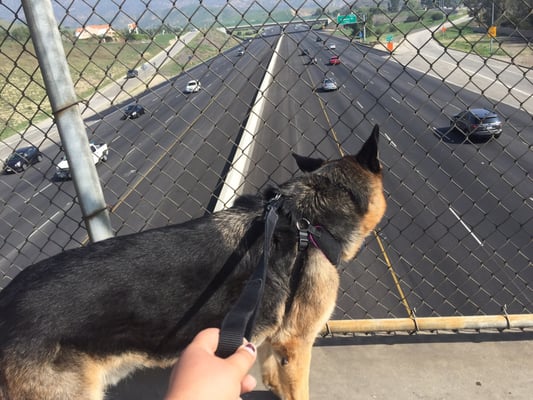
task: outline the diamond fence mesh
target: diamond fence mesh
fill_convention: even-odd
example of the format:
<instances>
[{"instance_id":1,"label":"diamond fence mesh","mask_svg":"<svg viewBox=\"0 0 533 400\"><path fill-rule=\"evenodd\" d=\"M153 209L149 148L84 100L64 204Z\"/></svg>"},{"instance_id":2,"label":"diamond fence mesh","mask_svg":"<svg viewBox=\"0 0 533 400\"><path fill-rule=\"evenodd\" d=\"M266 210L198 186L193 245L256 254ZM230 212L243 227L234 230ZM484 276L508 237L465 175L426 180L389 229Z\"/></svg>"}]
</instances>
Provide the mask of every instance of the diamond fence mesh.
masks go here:
<instances>
[{"instance_id":1,"label":"diamond fence mesh","mask_svg":"<svg viewBox=\"0 0 533 400\"><path fill-rule=\"evenodd\" d=\"M247 1L119 1L109 0L73 2L58 0L52 2L89 142L108 146L106 156L94 159L116 236L189 220L228 206L236 194L259 192L266 184L283 182L297 172L290 152L326 158L356 152L376 122L382 127L381 153L388 206L386 216L354 262L340 268L341 288L329 331L360 332L432 329L532 327L533 323L532 215L533 63L533 16L531 0L509 0L500 2L444 1ZM0 181L0 291L25 267L64 250L84 245L89 240L74 185L62 162L63 146L56 127L22 7L16 0L0 3L0 154L5 166Z\"/></svg>"}]
</instances>

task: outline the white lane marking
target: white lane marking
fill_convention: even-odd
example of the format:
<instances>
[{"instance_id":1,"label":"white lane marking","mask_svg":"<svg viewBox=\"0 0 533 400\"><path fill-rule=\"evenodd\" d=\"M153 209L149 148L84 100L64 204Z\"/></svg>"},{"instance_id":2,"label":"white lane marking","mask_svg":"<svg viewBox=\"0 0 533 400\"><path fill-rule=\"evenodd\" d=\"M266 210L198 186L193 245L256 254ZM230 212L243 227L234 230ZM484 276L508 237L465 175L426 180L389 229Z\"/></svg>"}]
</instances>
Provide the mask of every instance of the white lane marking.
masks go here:
<instances>
[{"instance_id":1,"label":"white lane marking","mask_svg":"<svg viewBox=\"0 0 533 400\"><path fill-rule=\"evenodd\" d=\"M129 151L128 152L124 157L123 160L126 160L132 153L136 151L136 149L134 148Z\"/></svg>"},{"instance_id":2,"label":"white lane marking","mask_svg":"<svg viewBox=\"0 0 533 400\"><path fill-rule=\"evenodd\" d=\"M383 134L387 139L391 145L395 148L397 148L397 146L394 142L390 137L389 135L383 132Z\"/></svg>"},{"instance_id":3,"label":"white lane marking","mask_svg":"<svg viewBox=\"0 0 533 400\"><path fill-rule=\"evenodd\" d=\"M60 210L53 214L51 218L46 221L42 224L35 228L33 232L29 235L28 240L30 239L36 234L40 232L42 233L44 232L41 232L45 226L52 222L54 222L55 217L64 213L64 210ZM72 204L72 202L68 202L65 208L69 208Z\"/></svg>"},{"instance_id":4,"label":"white lane marking","mask_svg":"<svg viewBox=\"0 0 533 400\"><path fill-rule=\"evenodd\" d=\"M41 189L30 197L29 199L25 200L25 204L27 204L35 197L39 195L43 192L49 187L52 186L52 183L50 183L45 186L45 187Z\"/></svg>"},{"instance_id":5,"label":"white lane marking","mask_svg":"<svg viewBox=\"0 0 533 400\"><path fill-rule=\"evenodd\" d=\"M449 207L449 209L452 213L463 226L469 233L478 243L480 246L484 246L483 245L482 241L478 238L472 230L460 217L452 207Z\"/></svg>"},{"instance_id":6,"label":"white lane marking","mask_svg":"<svg viewBox=\"0 0 533 400\"><path fill-rule=\"evenodd\" d=\"M364 109L363 105L358 101L356 101L356 104L360 107L358 108Z\"/></svg>"}]
</instances>

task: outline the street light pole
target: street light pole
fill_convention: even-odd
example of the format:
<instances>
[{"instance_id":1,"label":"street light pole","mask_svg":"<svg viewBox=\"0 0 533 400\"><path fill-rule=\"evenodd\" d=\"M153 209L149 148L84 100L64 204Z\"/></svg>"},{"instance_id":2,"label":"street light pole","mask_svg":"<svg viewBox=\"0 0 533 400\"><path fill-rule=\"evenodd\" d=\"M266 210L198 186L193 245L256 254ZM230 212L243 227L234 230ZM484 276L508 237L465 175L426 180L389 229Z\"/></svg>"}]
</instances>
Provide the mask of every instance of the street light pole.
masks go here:
<instances>
[{"instance_id":1,"label":"street light pole","mask_svg":"<svg viewBox=\"0 0 533 400\"><path fill-rule=\"evenodd\" d=\"M491 25L491 29L494 25L494 0L492 3L492 8ZM491 33L490 38L490 48L489 50L491 56L492 54L493 40L493 36Z\"/></svg>"}]
</instances>

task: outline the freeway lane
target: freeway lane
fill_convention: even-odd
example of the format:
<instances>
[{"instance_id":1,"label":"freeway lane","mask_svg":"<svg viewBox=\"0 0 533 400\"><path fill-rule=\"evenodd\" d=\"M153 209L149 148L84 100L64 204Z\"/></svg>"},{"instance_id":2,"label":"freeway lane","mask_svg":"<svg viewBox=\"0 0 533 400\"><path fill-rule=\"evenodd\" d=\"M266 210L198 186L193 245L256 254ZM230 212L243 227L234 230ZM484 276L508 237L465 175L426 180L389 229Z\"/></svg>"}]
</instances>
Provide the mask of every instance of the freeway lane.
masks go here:
<instances>
[{"instance_id":1,"label":"freeway lane","mask_svg":"<svg viewBox=\"0 0 533 400\"><path fill-rule=\"evenodd\" d=\"M386 169L385 181L389 199L389 210L381 232L395 273L402 279L400 288L395 283L371 238L367 249L361 253L365 272L361 273L361 262L343 272L343 287L337 311L338 316L354 318L391 316L404 316L408 309L415 310L418 316L490 313L499 314L504 303L512 313L530 312L532 302L531 239L531 189L527 184L532 161L525 135L532 117L521 110L499 104L498 111L522 136L518 137L508 125L500 139L486 143L467 143L454 132L448 132L449 116L467 105L474 104L490 107L489 101L479 94L459 88L388 61L388 55L336 41L343 65L329 67L324 62L331 53L306 34L287 35L281 50L287 65L276 74L276 82L268 93L271 106L266 118L264 137L287 146L284 152L275 154L277 159L285 162L289 145L310 149L312 155L336 157L335 142L349 153L355 152L373 123L379 121L384 133L382 159ZM333 74L342 86L337 93L312 92L326 73ZM318 65L308 65L298 49L306 48L319 59ZM289 161L274 170L281 177L294 171L293 162ZM274 144L268 142L261 147L269 157ZM398 289L402 289L410 308L403 307ZM254 186L261 186L261 179L254 178ZM267 162L260 171L270 171ZM263 183L270 178L268 173L263 176ZM298 107L304 103L305 112ZM257 154L255 160L265 156Z\"/></svg>"},{"instance_id":2,"label":"freeway lane","mask_svg":"<svg viewBox=\"0 0 533 400\"><path fill-rule=\"evenodd\" d=\"M90 140L107 142L111 148L108 163L97 166L104 189L105 198L112 210L113 227L119 235L178 222L202 215L212 207L214 193L220 185L259 86L277 38L272 37L248 43L246 55L237 58L234 51L226 53L181 75L169 82L148 90L130 101L137 101L147 109L146 115L136 120L119 120L122 114L120 108L114 107L86 120L90 133ZM75 198L73 182L51 182L58 156L58 147L52 146L43 149L46 160L27 171L22 180L17 176L4 176L0 184L10 189L0 193L3 203L9 205L1 210L1 218L9 224L2 226L0 234L4 243L1 250L0 269L5 276L0 285L0 289L22 269L38 260L55 254L66 248L77 247L86 240L86 234ZM193 78L202 80L203 89L198 93L188 95L183 93L186 82ZM33 187L40 187L41 191L35 194Z\"/></svg>"},{"instance_id":3,"label":"freeway lane","mask_svg":"<svg viewBox=\"0 0 533 400\"><path fill-rule=\"evenodd\" d=\"M290 177L297 169L290 155L291 150L306 155L318 156L330 159L339 157L340 153L339 145L347 144L357 151L370 131L370 125L367 121L340 140L334 133L340 125L346 126L358 117L353 108L338 99L348 95L344 87L339 93L324 93L319 90L319 85L325 73L329 74L334 71L339 82L348 80L341 73L341 67L329 67L325 64L331 53L327 50L315 48L311 50L311 56L316 55L319 60L317 65L308 65L307 60L298 49L298 39L293 35L285 35L279 52L284 62L278 63L278 69L275 73L276 78L267 93L269 107L265 111L263 129L256 139L254 159L257 166L247 177L245 184L250 186L250 191L267 183L281 182ZM391 317L395 315L406 315L406 309L398 300L394 287L394 282L386 264L379 258L380 250L375 237L370 237L363 250L352 264L343 267L341 275L342 288L337 304L335 318L376 317ZM312 46L311 42L306 40L304 46Z\"/></svg>"}]
</instances>

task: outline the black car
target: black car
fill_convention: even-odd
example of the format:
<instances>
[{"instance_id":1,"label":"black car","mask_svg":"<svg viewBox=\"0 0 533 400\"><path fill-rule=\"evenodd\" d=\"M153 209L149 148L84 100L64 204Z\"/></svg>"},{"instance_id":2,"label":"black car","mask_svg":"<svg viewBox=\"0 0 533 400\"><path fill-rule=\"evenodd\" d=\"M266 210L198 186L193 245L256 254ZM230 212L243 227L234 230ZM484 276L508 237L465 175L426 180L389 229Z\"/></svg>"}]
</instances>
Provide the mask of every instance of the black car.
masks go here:
<instances>
[{"instance_id":1,"label":"black car","mask_svg":"<svg viewBox=\"0 0 533 400\"><path fill-rule=\"evenodd\" d=\"M457 129L467 137L471 136L484 137L488 139L492 137L499 138L502 132L502 121L496 113L482 108L475 108L473 109L466 110L454 116L453 117L451 123L452 128Z\"/></svg>"},{"instance_id":2,"label":"black car","mask_svg":"<svg viewBox=\"0 0 533 400\"><path fill-rule=\"evenodd\" d=\"M138 71L134 69L131 69L127 71L126 78L128 79L138 77Z\"/></svg>"},{"instance_id":3,"label":"black car","mask_svg":"<svg viewBox=\"0 0 533 400\"><path fill-rule=\"evenodd\" d=\"M29 166L37 163L42 160L42 155L38 148L34 146L28 146L15 150L7 159L4 164L4 172L8 173L21 172L25 170Z\"/></svg>"},{"instance_id":4,"label":"black car","mask_svg":"<svg viewBox=\"0 0 533 400\"><path fill-rule=\"evenodd\" d=\"M135 119L140 117L140 116L145 114L145 110L144 107L138 104L134 104L126 107L126 108L123 112L123 116L120 118L123 120L130 118L131 119Z\"/></svg>"}]
</instances>

